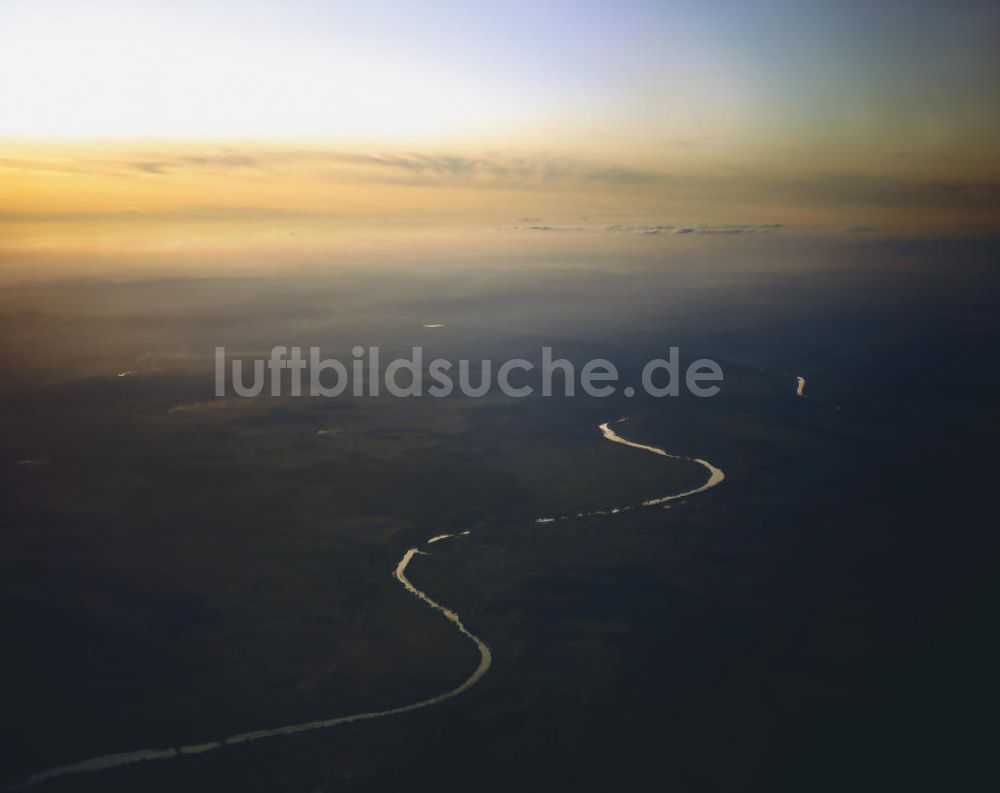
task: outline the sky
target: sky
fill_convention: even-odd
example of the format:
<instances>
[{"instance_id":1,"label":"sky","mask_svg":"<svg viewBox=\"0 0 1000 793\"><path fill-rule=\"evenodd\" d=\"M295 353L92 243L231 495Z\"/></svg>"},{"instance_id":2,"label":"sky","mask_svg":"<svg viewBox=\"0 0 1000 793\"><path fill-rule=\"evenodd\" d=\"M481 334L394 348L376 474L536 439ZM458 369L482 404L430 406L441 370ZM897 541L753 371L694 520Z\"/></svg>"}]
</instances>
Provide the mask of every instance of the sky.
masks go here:
<instances>
[{"instance_id":1,"label":"sky","mask_svg":"<svg viewBox=\"0 0 1000 793\"><path fill-rule=\"evenodd\" d=\"M1000 5L990 2L758 0L754 2L325 2L306 0L218 2L6 0L0 4L0 223L6 230L0 263L29 250L93 238L98 223L105 241L170 224L172 244L232 232L179 233L177 223L243 222L238 234L307 221L327 235L370 226L557 229L668 226L775 226L798 231L868 230L906 236L992 234L1000 207Z\"/></svg>"}]
</instances>

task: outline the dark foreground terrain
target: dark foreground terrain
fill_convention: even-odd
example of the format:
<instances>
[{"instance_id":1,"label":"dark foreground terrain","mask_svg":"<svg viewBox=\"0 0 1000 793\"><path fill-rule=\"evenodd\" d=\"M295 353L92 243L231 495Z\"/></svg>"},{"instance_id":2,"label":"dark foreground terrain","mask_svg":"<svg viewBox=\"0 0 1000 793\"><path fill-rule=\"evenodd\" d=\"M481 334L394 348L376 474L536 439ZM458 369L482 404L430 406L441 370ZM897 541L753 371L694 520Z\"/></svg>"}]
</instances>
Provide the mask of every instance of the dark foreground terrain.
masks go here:
<instances>
[{"instance_id":1,"label":"dark foreground terrain","mask_svg":"<svg viewBox=\"0 0 1000 793\"><path fill-rule=\"evenodd\" d=\"M2 304L10 377L1 402L0 628L3 638L1 781L105 753L213 741L234 733L406 704L452 688L476 667L476 648L390 576L403 551L434 535L471 529L474 534L429 546L408 571L413 583L456 612L492 648L495 662L484 680L460 698L409 714L48 782L36 789L113 791L642 790L701 791L995 789L997 542L993 503L998 395L995 246L985 244L850 251L841 268L716 274L678 285L657 273L533 275L530 302L505 326L506 306L524 283L465 281L413 285L381 314L365 309L326 325L316 303L378 290L366 280L321 279L306 286L174 282L24 286ZM608 357L629 373L675 344L724 364L725 389L713 399L301 399L213 400L205 361L166 356L137 376L115 376L151 350L206 351L272 329L271 343L430 345L420 320L445 324L431 341L446 353L501 357L551 344L568 358ZM535 517L628 503L698 485L702 470L603 441L597 423L626 414L625 436L711 461L727 472L722 486L664 508L538 525ZM254 320L208 325L214 290L241 298ZM589 278L602 301L569 300L576 310L553 319L545 297L583 293ZM51 362L73 348L80 370L58 377ZM478 319L460 313L480 288ZM807 399L795 397L795 375L807 377ZM642 310L621 319L633 294ZM291 316L313 323L292 332Z\"/></svg>"}]
</instances>

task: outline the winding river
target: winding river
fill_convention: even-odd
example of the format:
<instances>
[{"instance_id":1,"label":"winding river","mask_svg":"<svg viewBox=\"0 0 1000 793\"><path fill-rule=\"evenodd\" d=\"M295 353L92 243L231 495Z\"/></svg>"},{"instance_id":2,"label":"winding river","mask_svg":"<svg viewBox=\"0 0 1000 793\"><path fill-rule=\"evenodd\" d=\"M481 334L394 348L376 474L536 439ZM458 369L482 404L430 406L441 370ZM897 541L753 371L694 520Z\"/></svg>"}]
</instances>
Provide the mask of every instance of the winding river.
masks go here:
<instances>
[{"instance_id":1,"label":"winding river","mask_svg":"<svg viewBox=\"0 0 1000 793\"><path fill-rule=\"evenodd\" d=\"M466 627L456 612L443 606L412 584L405 573L415 557L427 554L415 546L407 550L394 569L394 577L406 591L443 616L465 637L474 644L479 654L479 661L474 671L457 686L443 693L408 704L384 710L366 712L237 734L221 740L161 749L147 749L105 755L35 773L23 782L8 789L13 790L23 789L56 778L74 774L97 771L150 760L160 760L201 753L265 738L328 728L338 725L397 715L429 707L459 696L477 683L485 675L492 663L492 654L489 646ZM704 459L671 454L660 448L625 439L612 428L610 422L605 422L598 427L604 438L612 442L664 457L692 462L704 467L708 475L703 484L691 490L651 498L641 503L554 517L539 518L534 522L542 524L575 518L613 515L645 507L661 506L705 491L721 483L725 477L721 470ZM425 546L445 540L468 536L472 533L467 530L459 533L435 535L424 542ZM619 418L615 424L624 423L628 418ZM804 380L800 378L799 392L804 385Z\"/></svg>"}]
</instances>

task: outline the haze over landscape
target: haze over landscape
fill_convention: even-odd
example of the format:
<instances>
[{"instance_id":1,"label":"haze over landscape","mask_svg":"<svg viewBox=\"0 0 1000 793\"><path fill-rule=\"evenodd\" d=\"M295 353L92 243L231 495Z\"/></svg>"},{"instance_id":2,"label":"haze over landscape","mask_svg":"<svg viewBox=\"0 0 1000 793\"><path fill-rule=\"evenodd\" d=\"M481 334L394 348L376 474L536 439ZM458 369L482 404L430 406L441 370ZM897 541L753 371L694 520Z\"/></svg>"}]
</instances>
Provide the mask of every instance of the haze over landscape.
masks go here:
<instances>
[{"instance_id":1,"label":"haze over landscape","mask_svg":"<svg viewBox=\"0 0 1000 793\"><path fill-rule=\"evenodd\" d=\"M0 5L0 620L4 640L0 782L56 790L147 791L636 790L704 791L994 789L996 543L988 482L995 467L1000 229L1000 9L995 2L443 2L9 0ZM615 363L622 386L610 396L367 397L218 396L213 367L218 346L232 359L266 359L275 346L312 348L349 363L356 347L381 350L364 374L377 378L395 356L471 360L478 376L512 358L539 364L546 347L579 370L597 358ZM638 388L645 365L675 348L683 365L709 358L725 373L717 396L655 396Z\"/></svg>"}]
</instances>

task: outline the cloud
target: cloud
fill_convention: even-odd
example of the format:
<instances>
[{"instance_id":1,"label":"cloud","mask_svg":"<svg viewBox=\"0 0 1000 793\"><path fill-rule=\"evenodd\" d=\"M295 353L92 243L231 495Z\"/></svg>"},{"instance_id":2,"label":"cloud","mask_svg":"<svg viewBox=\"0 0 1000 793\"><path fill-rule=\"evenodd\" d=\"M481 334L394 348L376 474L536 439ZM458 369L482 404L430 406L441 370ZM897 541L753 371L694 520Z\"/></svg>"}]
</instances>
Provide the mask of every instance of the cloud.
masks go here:
<instances>
[{"instance_id":1,"label":"cloud","mask_svg":"<svg viewBox=\"0 0 1000 793\"><path fill-rule=\"evenodd\" d=\"M181 170L208 169L226 170L243 169L254 169L261 168L265 161L261 158L243 154L227 153L216 154L175 156L157 159L130 161L126 161L120 164L127 168L154 175L162 175Z\"/></svg>"},{"instance_id":2,"label":"cloud","mask_svg":"<svg viewBox=\"0 0 1000 793\"><path fill-rule=\"evenodd\" d=\"M864 233L876 231L876 227L855 225L856 226L847 226L836 229L840 232L851 233Z\"/></svg>"},{"instance_id":3,"label":"cloud","mask_svg":"<svg viewBox=\"0 0 1000 793\"><path fill-rule=\"evenodd\" d=\"M0 168L13 170L120 176L138 173L145 176L168 177L174 174L195 172L232 173L240 172L295 173L306 167L314 175L323 175L323 169L334 169L328 176L345 176L345 169L367 179L419 184L459 182L471 182L487 185L494 183L542 183L581 182L615 184L625 186L654 182L661 178L657 172L560 156L487 153L477 156L442 153L437 154L394 152L373 153L329 148L255 147L249 145L241 149L229 148L200 152L133 150L116 159L102 157L26 158L0 157Z\"/></svg>"},{"instance_id":4,"label":"cloud","mask_svg":"<svg viewBox=\"0 0 1000 793\"><path fill-rule=\"evenodd\" d=\"M627 186L657 181L659 175L655 172L584 161L568 157L489 155L474 157L447 155L401 154L395 155L368 155L345 154L332 157L335 161L384 170L388 174L394 171L401 176L418 177L422 179L457 179L484 182L552 183L569 182L583 182L613 184Z\"/></svg>"},{"instance_id":5,"label":"cloud","mask_svg":"<svg viewBox=\"0 0 1000 793\"><path fill-rule=\"evenodd\" d=\"M770 224L733 224L718 226L712 226L702 225L692 230L699 234L725 234L732 235L743 234L766 233L779 230L784 228L784 224L776 223Z\"/></svg>"},{"instance_id":6,"label":"cloud","mask_svg":"<svg viewBox=\"0 0 1000 793\"><path fill-rule=\"evenodd\" d=\"M1000 181L950 181L907 179L859 174L818 174L786 179L761 178L748 180L747 185L767 192L781 199L821 206L845 206L849 205L945 208L1000 209Z\"/></svg>"},{"instance_id":7,"label":"cloud","mask_svg":"<svg viewBox=\"0 0 1000 793\"><path fill-rule=\"evenodd\" d=\"M169 166L167 163L159 162L137 162L131 165L136 170L146 173L155 174L161 174L166 173Z\"/></svg>"},{"instance_id":8,"label":"cloud","mask_svg":"<svg viewBox=\"0 0 1000 793\"><path fill-rule=\"evenodd\" d=\"M154 144L124 144L120 147L27 149L22 156L0 156L0 173L27 176L57 174L88 179L97 176L118 180L138 179L142 190L176 179L232 180L219 194L246 195L253 189L259 196L273 181L289 191L299 183L317 186L399 186L511 190L529 193L605 192L609 200L649 206L734 206L813 207L850 217L866 217L868 208L907 210L914 207L979 212L985 217L1000 209L1000 179L944 180L893 177L858 173L803 172L780 176L769 170L703 170L669 171L653 164L626 167L611 160L513 151L454 152L370 151L319 146L242 143L237 145ZM657 223L616 226L611 232L650 236L669 234L749 234L781 229L781 224L743 224L708 226ZM231 208L177 209L177 218L279 217L280 210ZM41 204L17 212L0 213L0 221L109 219L109 214L80 212L73 216L49 214ZM337 212L326 211L284 213L321 218ZM544 205L533 198L524 204L549 217ZM539 217L525 217L519 222L540 227L544 225ZM169 218L169 213L156 216L120 213L116 217ZM116 189L125 182L119 180L105 189ZM306 208L320 210L319 201ZM829 220L831 229L843 221Z\"/></svg>"},{"instance_id":9,"label":"cloud","mask_svg":"<svg viewBox=\"0 0 1000 793\"><path fill-rule=\"evenodd\" d=\"M673 225L635 225L615 224L607 227L606 231L613 233L629 233L639 235L654 235L672 232L676 227Z\"/></svg>"},{"instance_id":10,"label":"cloud","mask_svg":"<svg viewBox=\"0 0 1000 793\"><path fill-rule=\"evenodd\" d=\"M616 224L606 227L606 231L619 234L626 233L637 235L682 234L743 234L764 233L783 229L785 224L777 223L770 224L731 224L716 226L704 224L694 227L679 227L675 225L664 224L652 225L636 225Z\"/></svg>"},{"instance_id":11,"label":"cloud","mask_svg":"<svg viewBox=\"0 0 1000 793\"><path fill-rule=\"evenodd\" d=\"M95 212L91 211L47 212L0 212L0 223L9 222L83 222L94 221L139 222L162 221L242 221L296 219L313 219L320 220L329 218L329 213L287 210L265 207L194 206L172 211L133 211Z\"/></svg>"},{"instance_id":12,"label":"cloud","mask_svg":"<svg viewBox=\"0 0 1000 793\"><path fill-rule=\"evenodd\" d=\"M817 206L852 205L1000 208L1000 181L949 181L910 179L847 173L819 173L779 178L765 172L717 173L672 173L652 167L625 167L617 164L557 155L486 152L476 156L455 153L373 152L317 147L256 147L248 145L195 152L142 152L117 160L77 158L54 164L50 161L23 163L11 158L0 159L0 167L72 171L76 173L109 173L167 177L175 173L200 172L219 174L261 173L295 175L305 172L314 177L336 180L418 185L507 186L526 188L537 186L603 185L612 187L669 189L678 195L740 197L786 201ZM742 233L766 226L735 226L723 233Z\"/></svg>"}]
</instances>

